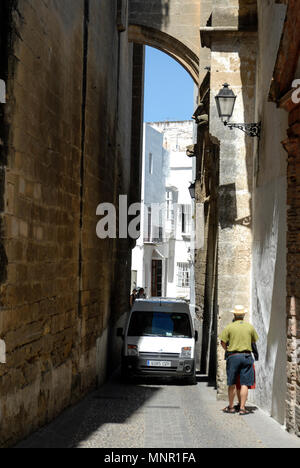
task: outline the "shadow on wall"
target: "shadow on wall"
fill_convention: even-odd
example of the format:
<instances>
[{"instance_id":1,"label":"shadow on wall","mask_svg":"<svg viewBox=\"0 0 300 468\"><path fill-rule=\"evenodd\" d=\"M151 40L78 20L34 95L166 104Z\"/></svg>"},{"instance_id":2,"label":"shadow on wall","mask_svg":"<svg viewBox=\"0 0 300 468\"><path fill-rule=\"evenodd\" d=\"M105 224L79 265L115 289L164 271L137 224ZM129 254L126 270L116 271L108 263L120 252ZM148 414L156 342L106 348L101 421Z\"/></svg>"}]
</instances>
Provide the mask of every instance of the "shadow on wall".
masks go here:
<instances>
[{"instance_id":1,"label":"shadow on wall","mask_svg":"<svg viewBox=\"0 0 300 468\"><path fill-rule=\"evenodd\" d=\"M236 190L236 186L234 182L233 184L229 184L220 186L219 191L219 218L221 229L231 228L235 223L237 216L237 207Z\"/></svg>"},{"instance_id":2,"label":"shadow on wall","mask_svg":"<svg viewBox=\"0 0 300 468\"><path fill-rule=\"evenodd\" d=\"M235 183L221 186L219 190L219 200L220 204L219 209L219 218L221 229L231 228L235 225L240 225L251 228L252 223L252 219L250 215L246 217L238 219L237 216L237 206L236 187Z\"/></svg>"},{"instance_id":3,"label":"shadow on wall","mask_svg":"<svg viewBox=\"0 0 300 468\"><path fill-rule=\"evenodd\" d=\"M257 0L239 0L239 28L243 29L247 29L251 30L256 28L258 21L257 4Z\"/></svg>"},{"instance_id":4,"label":"shadow on wall","mask_svg":"<svg viewBox=\"0 0 300 468\"><path fill-rule=\"evenodd\" d=\"M168 25L169 21L169 6L170 0L161 0L162 4L162 15L163 25L166 26Z\"/></svg>"},{"instance_id":5,"label":"shadow on wall","mask_svg":"<svg viewBox=\"0 0 300 468\"><path fill-rule=\"evenodd\" d=\"M118 374L114 380L101 389L89 395L74 407L68 409L54 421L44 428L16 446L16 448L80 448L81 444L88 445L88 439L96 445L103 444L110 442L112 445L112 441L106 438L114 438L114 428L118 429L118 426L123 425L146 407L151 407L151 400L162 390L156 386L130 385L121 385L118 381ZM113 447L125 448L126 444L130 444L137 443L137 435L133 433L130 435L126 434L126 441L121 439L117 443L115 439Z\"/></svg>"}]
</instances>

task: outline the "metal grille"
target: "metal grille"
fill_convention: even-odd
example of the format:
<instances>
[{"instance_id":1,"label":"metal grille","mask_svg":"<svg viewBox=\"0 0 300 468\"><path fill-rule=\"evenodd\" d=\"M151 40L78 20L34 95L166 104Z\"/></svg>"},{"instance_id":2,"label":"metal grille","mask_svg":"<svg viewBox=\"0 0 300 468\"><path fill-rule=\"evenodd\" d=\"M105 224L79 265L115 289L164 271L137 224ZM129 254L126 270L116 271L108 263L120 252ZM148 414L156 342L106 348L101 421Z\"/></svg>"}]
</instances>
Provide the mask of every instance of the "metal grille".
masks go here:
<instances>
[{"instance_id":1,"label":"metal grille","mask_svg":"<svg viewBox=\"0 0 300 468\"><path fill-rule=\"evenodd\" d=\"M175 359L180 357L180 354L176 353L153 353L141 352L139 353L140 357L143 357L149 359L147 360L156 359L162 360Z\"/></svg>"},{"instance_id":2,"label":"metal grille","mask_svg":"<svg viewBox=\"0 0 300 468\"><path fill-rule=\"evenodd\" d=\"M163 373L164 372L168 373L173 372L177 372L177 368L175 367L170 367L166 368L162 367L155 367L141 366L140 368L143 370L148 370L146 371L150 373L153 372L157 372L158 370Z\"/></svg>"}]
</instances>

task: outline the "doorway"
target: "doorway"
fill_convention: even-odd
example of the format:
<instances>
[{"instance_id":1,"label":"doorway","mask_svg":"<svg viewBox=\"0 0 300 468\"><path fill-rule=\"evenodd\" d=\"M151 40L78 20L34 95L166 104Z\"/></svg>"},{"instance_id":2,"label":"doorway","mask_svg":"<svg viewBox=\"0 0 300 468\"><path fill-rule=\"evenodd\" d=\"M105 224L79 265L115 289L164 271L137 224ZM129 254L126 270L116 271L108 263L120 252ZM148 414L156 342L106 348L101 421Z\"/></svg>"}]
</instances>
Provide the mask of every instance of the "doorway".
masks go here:
<instances>
[{"instance_id":1,"label":"doorway","mask_svg":"<svg viewBox=\"0 0 300 468\"><path fill-rule=\"evenodd\" d=\"M154 297L162 297L162 277L163 269L162 260L152 260L152 271L151 292L151 296Z\"/></svg>"}]
</instances>

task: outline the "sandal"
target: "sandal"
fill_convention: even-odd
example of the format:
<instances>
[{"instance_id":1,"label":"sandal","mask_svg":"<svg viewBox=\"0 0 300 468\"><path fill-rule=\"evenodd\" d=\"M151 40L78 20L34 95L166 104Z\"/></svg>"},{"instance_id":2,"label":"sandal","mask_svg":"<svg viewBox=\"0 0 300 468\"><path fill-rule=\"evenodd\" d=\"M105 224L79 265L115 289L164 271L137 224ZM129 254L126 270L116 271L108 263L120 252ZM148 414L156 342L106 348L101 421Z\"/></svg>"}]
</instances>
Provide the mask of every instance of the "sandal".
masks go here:
<instances>
[{"instance_id":1,"label":"sandal","mask_svg":"<svg viewBox=\"0 0 300 468\"><path fill-rule=\"evenodd\" d=\"M240 409L239 411L239 415L242 416L248 415L252 413L246 409Z\"/></svg>"},{"instance_id":2,"label":"sandal","mask_svg":"<svg viewBox=\"0 0 300 468\"><path fill-rule=\"evenodd\" d=\"M229 406L228 406L222 410L224 411L222 412L229 414L235 414L236 412L235 408L234 407L232 408Z\"/></svg>"}]
</instances>

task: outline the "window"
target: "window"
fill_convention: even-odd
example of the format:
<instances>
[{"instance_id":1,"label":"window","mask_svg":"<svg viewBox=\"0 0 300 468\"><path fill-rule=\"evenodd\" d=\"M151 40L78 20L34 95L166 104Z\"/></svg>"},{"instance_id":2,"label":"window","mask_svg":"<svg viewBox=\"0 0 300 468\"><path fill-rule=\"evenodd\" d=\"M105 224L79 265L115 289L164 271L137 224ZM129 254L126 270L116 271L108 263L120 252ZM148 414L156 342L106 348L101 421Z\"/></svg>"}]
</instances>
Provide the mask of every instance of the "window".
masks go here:
<instances>
[{"instance_id":1,"label":"window","mask_svg":"<svg viewBox=\"0 0 300 468\"><path fill-rule=\"evenodd\" d=\"M151 234L152 238L152 242L157 243L161 243L163 240L163 212L162 207L158 204L153 204L152 207L152 230Z\"/></svg>"},{"instance_id":2,"label":"window","mask_svg":"<svg viewBox=\"0 0 300 468\"><path fill-rule=\"evenodd\" d=\"M177 266L178 271L177 272L177 287L184 288L189 288L190 286L190 271L189 264L187 263L178 263Z\"/></svg>"},{"instance_id":3,"label":"window","mask_svg":"<svg viewBox=\"0 0 300 468\"><path fill-rule=\"evenodd\" d=\"M153 173L153 154L151 153L149 153L149 174L152 175Z\"/></svg>"},{"instance_id":4,"label":"window","mask_svg":"<svg viewBox=\"0 0 300 468\"><path fill-rule=\"evenodd\" d=\"M148 207L148 234L147 238L149 242L151 242L152 236L152 211L151 207Z\"/></svg>"},{"instance_id":5,"label":"window","mask_svg":"<svg viewBox=\"0 0 300 468\"><path fill-rule=\"evenodd\" d=\"M151 293L152 297L162 297L162 280L163 268L162 261L160 260L152 260L152 276Z\"/></svg>"},{"instance_id":6,"label":"window","mask_svg":"<svg viewBox=\"0 0 300 468\"><path fill-rule=\"evenodd\" d=\"M184 234L190 234L191 232L191 206L189 205L180 205L179 213L180 219L181 232Z\"/></svg>"},{"instance_id":7,"label":"window","mask_svg":"<svg viewBox=\"0 0 300 468\"><path fill-rule=\"evenodd\" d=\"M174 213L173 196L173 192L170 190L169 189L166 193L166 213L167 221L171 221L172 225L174 222Z\"/></svg>"},{"instance_id":8,"label":"window","mask_svg":"<svg viewBox=\"0 0 300 468\"><path fill-rule=\"evenodd\" d=\"M137 311L132 314L128 331L128 336L160 336L170 338L180 337L185 338L192 338L190 322L188 315L183 313L159 312Z\"/></svg>"}]
</instances>

